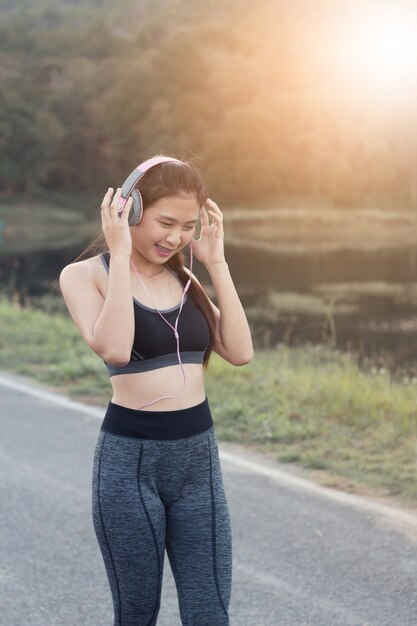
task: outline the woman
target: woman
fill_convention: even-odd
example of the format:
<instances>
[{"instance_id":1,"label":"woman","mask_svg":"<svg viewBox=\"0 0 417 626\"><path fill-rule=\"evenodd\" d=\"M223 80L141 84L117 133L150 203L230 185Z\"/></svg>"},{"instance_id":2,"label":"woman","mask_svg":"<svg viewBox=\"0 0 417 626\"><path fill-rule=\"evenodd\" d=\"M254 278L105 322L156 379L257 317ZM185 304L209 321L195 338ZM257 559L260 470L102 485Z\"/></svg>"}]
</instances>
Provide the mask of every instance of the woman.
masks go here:
<instances>
[{"instance_id":1,"label":"woman","mask_svg":"<svg viewBox=\"0 0 417 626\"><path fill-rule=\"evenodd\" d=\"M191 163L164 157L154 157L137 167L145 170L136 186L144 202L140 222L129 227L133 198L121 202L121 189L108 189L101 206L102 232L96 255L66 266L60 274L60 287L73 320L90 347L105 361L114 391L103 420L94 453L92 504L93 522L108 577L114 605L114 626L153 626L156 622L160 604L165 547L175 580L183 626L218 626L227 625L232 581L232 532L213 421L204 387L204 374L212 349L234 366L251 362L253 350L249 327L224 256L223 216L218 206L208 198L199 170ZM198 280L184 265L184 249L188 244L190 251L208 270L220 308L211 302ZM198 241L193 236L200 215L201 231Z\"/></svg>"}]
</instances>

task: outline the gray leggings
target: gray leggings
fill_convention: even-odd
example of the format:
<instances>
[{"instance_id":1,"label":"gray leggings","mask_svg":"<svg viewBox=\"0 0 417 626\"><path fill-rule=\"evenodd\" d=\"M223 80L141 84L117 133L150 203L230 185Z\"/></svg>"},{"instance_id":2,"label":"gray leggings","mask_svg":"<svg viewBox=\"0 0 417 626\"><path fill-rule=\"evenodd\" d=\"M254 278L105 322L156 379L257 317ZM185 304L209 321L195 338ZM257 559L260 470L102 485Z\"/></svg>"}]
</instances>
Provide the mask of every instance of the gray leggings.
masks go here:
<instances>
[{"instance_id":1,"label":"gray leggings","mask_svg":"<svg viewBox=\"0 0 417 626\"><path fill-rule=\"evenodd\" d=\"M207 398L203 404L183 410L159 412L135 410L110 403L99 434L94 454L92 490L92 510L94 527L106 570L114 604L114 626L152 626L156 624L160 605L164 558L166 548L177 590L182 626L221 626L229 624L228 614L232 580L232 534L230 517L224 488L214 425L210 419ZM159 428L156 435L148 432L148 425ZM169 439L177 423L176 435L187 435ZM190 429L203 431L189 435Z\"/></svg>"}]
</instances>

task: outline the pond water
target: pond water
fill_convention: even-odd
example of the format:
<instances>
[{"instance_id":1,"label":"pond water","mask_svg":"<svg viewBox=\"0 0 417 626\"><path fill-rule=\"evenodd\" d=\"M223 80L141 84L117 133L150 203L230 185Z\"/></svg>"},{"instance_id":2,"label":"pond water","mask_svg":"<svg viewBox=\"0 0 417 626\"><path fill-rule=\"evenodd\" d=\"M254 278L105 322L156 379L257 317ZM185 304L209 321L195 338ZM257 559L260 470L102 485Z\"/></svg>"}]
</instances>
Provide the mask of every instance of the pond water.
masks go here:
<instances>
[{"instance_id":1,"label":"pond water","mask_svg":"<svg viewBox=\"0 0 417 626\"><path fill-rule=\"evenodd\" d=\"M226 257L236 286L250 323L256 347L272 347L282 340L292 345L307 342L333 341L340 349L350 349L391 368L402 368L417 376L417 248L412 246L378 250L343 249L335 251L308 252L292 254L248 248L243 245L226 245ZM0 261L0 282L3 290L9 294L18 292L22 302L42 306L42 300L63 266L72 261L84 247L85 243L62 250L48 250L4 257ZM207 287L210 296L215 297L207 270L196 260L193 270Z\"/></svg>"},{"instance_id":2,"label":"pond water","mask_svg":"<svg viewBox=\"0 0 417 626\"><path fill-rule=\"evenodd\" d=\"M341 250L316 253L310 252L295 254L249 249L235 245L226 247L226 255L232 275L251 324L256 345L271 347L283 340L292 345L307 342L333 341L339 348L353 350L391 368L406 368L414 375L417 371L417 248L412 246L379 250Z\"/></svg>"}]
</instances>

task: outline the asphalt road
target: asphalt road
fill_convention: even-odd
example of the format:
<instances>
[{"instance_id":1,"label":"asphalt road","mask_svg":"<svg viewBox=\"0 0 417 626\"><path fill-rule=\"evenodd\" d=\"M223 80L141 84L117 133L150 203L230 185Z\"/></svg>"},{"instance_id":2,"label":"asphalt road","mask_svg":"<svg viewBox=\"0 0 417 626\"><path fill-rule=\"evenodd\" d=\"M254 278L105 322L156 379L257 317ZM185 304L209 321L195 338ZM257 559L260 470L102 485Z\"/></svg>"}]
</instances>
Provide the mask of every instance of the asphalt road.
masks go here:
<instances>
[{"instance_id":1,"label":"asphalt road","mask_svg":"<svg viewBox=\"0 0 417 626\"><path fill-rule=\"evenodd\" d=\"M219 442L220 452L233 529L233 579L230 618L232 626L417 626L417 518L401 525L378 511L364 506L326 496L324 488L317 490L302 487L285 481L282 467L266 461L252 455L239 458L241 447ZM113 626L111 595L91 518L91 479L93 452L104 409L78 408L41 394L37 397L4 385L5 377L0 377L1 414L0 459L0 626ZM162 600L158 626L181 626L174 583L168 559L165 558ZM35 395L42 387L33 385Z\"/></svg>"}]
</instances>

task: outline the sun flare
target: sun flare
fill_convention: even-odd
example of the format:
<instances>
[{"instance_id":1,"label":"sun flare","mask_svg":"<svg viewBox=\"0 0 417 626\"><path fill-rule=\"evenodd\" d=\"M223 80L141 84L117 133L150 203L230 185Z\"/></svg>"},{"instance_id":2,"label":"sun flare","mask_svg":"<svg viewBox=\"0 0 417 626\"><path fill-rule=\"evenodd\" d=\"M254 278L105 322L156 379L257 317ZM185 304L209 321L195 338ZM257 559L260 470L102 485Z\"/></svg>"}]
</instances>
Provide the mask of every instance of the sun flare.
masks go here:
<instances>
[{"instance_id":1,"label":"sun flare","mask_svg":"<svg viewBox=\"0 0 417 626\"><path fill-rule=\"evenodd\" d=\"M417 73L417 5L413 5L413 10L400 4L381 2L372 7L363 6L355 11L344 24L342 41L339 41L341 53L341 69L348 73L353 74L359 80L370 88L397 89L401 91L410 88L411 84L416 85Z\"/></svg>"}]
</instances>

